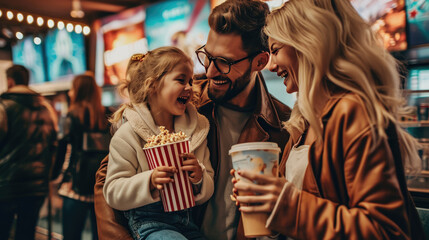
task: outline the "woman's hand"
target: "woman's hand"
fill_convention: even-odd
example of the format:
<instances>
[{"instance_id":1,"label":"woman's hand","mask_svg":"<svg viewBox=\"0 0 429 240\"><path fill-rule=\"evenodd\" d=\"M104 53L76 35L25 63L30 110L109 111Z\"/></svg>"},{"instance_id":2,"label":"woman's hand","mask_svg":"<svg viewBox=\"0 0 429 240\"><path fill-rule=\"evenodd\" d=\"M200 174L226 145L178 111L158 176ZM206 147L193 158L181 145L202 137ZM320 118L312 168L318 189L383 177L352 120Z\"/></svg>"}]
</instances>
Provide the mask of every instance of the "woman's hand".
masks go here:
<instances>
[{"instance_id":1,"label":"woman's hand","mask_svg":"<svg viewBox=\"0 0 429 240\"><path fill-rule=\"evenodd\" d=\"M175 167L162 166L155 168L151 175L151 190L158 189L158 190L162 190L163 188L163 184L166 184L174 182L173 176L176 172L177 174L177 169Z\"/></svg>"},{"instance_id":2,"label":"woman's hand","mask_svg":"<svg viewBox=\"0 0 429 240\"><path fill-rule=\"evenodd\" d=\"M235 197L237 201L237 205L240 204L239 210L243 212L266 212L270 213L273 209L282 190L284 185L288 181L284 178L273 177L249 171L242 170L238 170L237 173L241 178L245 178L249 179L252 183L234 178L232 180L233 185L234 183L233 192ZM240 196L237 192L251 192L255 194L250 196Z\"/></svg>"},{"instance_id":3,"label":"woman's hand","mask_svg":"<svg viewBox=\"0 0 429 240\"><path fill-rule=\"evenodd\" d=\"M202 169L198 161L193 153L184 153L179 156L181 157L183 161L181 169L184 171L188 171L190 172L189 177L190 181L194 184L198 183L202 178L203 174L203 173Z\"/></svg>"}]
</instances>

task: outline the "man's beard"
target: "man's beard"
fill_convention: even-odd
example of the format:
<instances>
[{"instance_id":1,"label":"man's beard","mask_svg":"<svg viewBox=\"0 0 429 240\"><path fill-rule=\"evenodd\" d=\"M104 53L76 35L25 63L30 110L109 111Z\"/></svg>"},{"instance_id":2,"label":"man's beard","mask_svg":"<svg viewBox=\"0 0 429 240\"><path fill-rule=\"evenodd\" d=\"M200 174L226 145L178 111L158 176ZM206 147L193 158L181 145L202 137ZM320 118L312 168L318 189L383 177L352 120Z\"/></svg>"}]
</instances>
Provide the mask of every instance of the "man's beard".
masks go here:
<instances>
[{"instance_id":1,"label":"man's beard","mask_svg":"<svg viewBox=\"0 0 429 240\"><path fill-rule=\"evenodd\" d=\"M221 104L227 102L236 96L242 91L243 91L250 82L251 71L251 67L250 66L243 75L235 80L234 84L231 84L232 81L227 77L225 77L219 76L214 78L213 80L224 80L228 81L229 85L229 87L225 92L221 93L217 93L210 88L210 84L209 83L208 90L208 97L213 101L218 104Z\"/></svg>"}]
</instances>

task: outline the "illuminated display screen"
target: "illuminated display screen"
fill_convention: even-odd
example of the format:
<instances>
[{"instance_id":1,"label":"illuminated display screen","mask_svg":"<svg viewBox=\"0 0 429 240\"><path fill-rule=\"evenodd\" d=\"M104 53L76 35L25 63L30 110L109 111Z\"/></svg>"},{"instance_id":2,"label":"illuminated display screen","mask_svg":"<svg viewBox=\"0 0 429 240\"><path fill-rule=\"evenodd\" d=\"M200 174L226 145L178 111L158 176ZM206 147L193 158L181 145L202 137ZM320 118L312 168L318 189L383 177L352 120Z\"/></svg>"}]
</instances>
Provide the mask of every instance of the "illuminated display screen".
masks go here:
<instances>
[{"instance_id":1,"label":"illuminated display screen","mask_svg":"<svg viewBox=\"0 0 429 240\"><path fill-rule=\"evenodd\" d=\"M407 89L412 90L429 90L429 67L416 67L411 69L410 68L408 80L409 78Z\"/></svg>"},{"instance_id":2,"label":"illuminated display screen","mask_svg":"<svg viewBox=\"0 0 429 240\"><path fill-rule=\"evenodd\" d=\"M382 39L385 48L390 51L398 51L407 49L406 28L406 19L405 4L404 0L351 0L352 4L364 20L371 24L372 28Z\"/></svg>"},{"instance_id":3,"label":"illuminated display screen","mask_svg":"<svg viewBox=\"0 0 429 240\"><path fill-rule=\"evenodd\" d=\"M48 70L48 77L51 82L66 76L80 74L86 71L86 66L84 38L83 34L78 34L74 32L69 32L64 29L62 30L54 29L49 31L46 37L45 44L45 48Z\"/></svg>"},{"instance_id":4,"label":"illuminated display screen","mask_svg":"<svg viewBox=\"0 0 429 240\"><path fill-rule=\"evenodd\" d=\"M43 49L42 44L38 45L34 43L32 35L17 42L12 48L12 57L15 64L23 65L29 70L30 74L30 84L35 84L42 83L46 81L45 67L43 53Z\"/></svg>"},{"instance_id":5,"label":"illuminated display screen","mask_svg":"<svg viewBox=\"0 0 429 240\"><path fill-rule=\"evenodd\" d=\"M426 44L429 44L429 2L426 0L406 0L407 11L408 31L409 33L408 38L408 42L410 46L414 46Z\"/></svg>"},{"instance_id":6,"label":"illuminated display screen","mask_svg":"<svg viewBox=\"0 0 429 240\"><path fill-rule=\"evenodd\" d=\"M107 85L116 85L125 78L127 65L130 57L136 53L146 53L148 49L143 26L145 15L143 7L136 7L96 21L95 25L98 25L97 29L96 72L96 78L97 82L100 86Z\"/></svg>"},{"instance_id":7,"label":"illuminated display screen","mask_svg":"<svg viewBox=\"0 0 429 240\"><path fill-rule=\"evenodd\" d=\"M177 0L173 1L166 1L151 5L146 8L146 16L145 27L149 50L163 46L175 46L187 53L194 61L194 73L203 73L205 70L203 66L199 64L196 58L195 50L204 44L205 44L209 30L208 19L210 12L210 5L208 0Z\"/></svg>"}]
</instances>

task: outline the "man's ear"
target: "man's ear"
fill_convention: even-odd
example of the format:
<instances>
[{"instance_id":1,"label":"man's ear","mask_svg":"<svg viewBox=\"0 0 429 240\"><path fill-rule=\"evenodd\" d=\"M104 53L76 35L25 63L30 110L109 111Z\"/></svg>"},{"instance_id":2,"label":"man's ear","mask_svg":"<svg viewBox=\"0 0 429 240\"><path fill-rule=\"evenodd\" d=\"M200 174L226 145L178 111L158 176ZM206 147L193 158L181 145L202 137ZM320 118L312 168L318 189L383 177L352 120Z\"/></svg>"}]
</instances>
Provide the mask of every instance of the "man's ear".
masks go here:
<instances>
[{"instance_id":1,"label":"man's ear","mask_svg":"<svg viewBox=\"0 0 429 240\"><path fill-rule=\"evenodd\" d=\"M14 79L10 78L7 78L7 85L8 89L13 88L11 87L15 86L15 82Z\"/></svg>"},{"instance_id":2,"label":"man's ear","mask_svg":"<svg viewBox=\"0 0 429 240\"><path fill-rule=\"evenodd\" d=\"M260 71L264 69L267 64L269 60L269 54L267 52L263 52L259 54L253 59L252 67L254 71Z\"/></svg>"}]
</instances>

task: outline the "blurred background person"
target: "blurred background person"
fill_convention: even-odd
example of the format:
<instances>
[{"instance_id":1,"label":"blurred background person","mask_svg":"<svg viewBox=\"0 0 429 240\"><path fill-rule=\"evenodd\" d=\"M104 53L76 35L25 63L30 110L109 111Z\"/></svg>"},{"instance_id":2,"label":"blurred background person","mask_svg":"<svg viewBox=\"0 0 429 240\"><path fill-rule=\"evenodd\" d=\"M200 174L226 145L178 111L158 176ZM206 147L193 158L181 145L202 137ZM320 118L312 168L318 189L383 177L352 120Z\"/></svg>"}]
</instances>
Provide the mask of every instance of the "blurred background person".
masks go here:
<instances>
[{"instance_id":1,"label":"blurred background person","mask_svg":"<svg viewBox=\"0 0 429 240\"><path fill-rule=\"evenodd\" d=\"M13 222L16 215L15 239L34 239L35 229L39 215L39 211L49 191L49 183L57 142L57 117L51 105L39 94L28 88L29 78L29 71L21 65L15 65L6 70L8 91L0 95L0 193L0 239L8 239Z\"/></svg>"},{"instance_id":2,"label":"blurred background person","mask_svg":"<svg viewBox=\"0 0 429 240\"><path fill-rule=\"evenodd\" d=\"M64 136L59 143L58 161L65 162L65 170L63 178L58 194L63 196L63 215L62 224L64 240L70 239L74 240L81 239L82 233L88 213L90 217L93 239L98 239L95 216L93 198L93 189L95 182L95 174L102 159L107 155L109 142L111 137L109 131L108 116L113 112L104 107L101 102L101 90L91 73L87 72L74 78L71 89L68 93L70 100L70 107L65 121L64 132ZM71 151L69 161L65 161L68 144L71 146Z\"/></svg>"}]
</instances>

